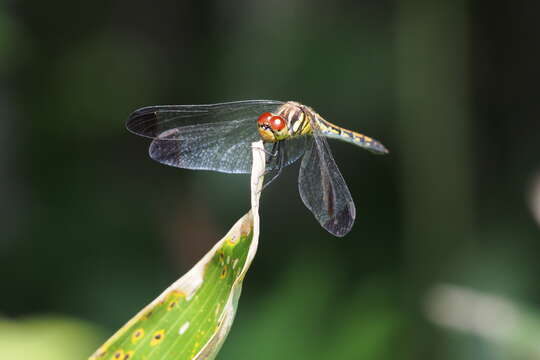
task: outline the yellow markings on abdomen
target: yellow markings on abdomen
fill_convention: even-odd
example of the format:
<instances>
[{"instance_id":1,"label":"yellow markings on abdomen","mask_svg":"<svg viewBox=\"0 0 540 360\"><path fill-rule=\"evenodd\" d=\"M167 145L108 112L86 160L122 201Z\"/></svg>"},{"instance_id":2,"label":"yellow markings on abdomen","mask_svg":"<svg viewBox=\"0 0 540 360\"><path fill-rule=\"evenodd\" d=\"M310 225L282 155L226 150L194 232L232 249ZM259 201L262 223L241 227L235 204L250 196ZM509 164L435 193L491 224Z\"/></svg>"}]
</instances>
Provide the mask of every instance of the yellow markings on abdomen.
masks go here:
<instances>
[{"instance_id":1,"label":"yellow markings on abdomen","mask_svg":"<svg viewBox=\"0 0 540 360\"><path fill-rule=\"evenodd\" d=\"M316 122L318 127L322 132L331 133L339 136L340 134L341 136L344 131L344 129L342 129L332 124L331 124L324 120L318 119L320 120Z\"/></svg>"},{"instance_id":2,"label":"yellow markings on abdomen","mask_svg":"<svg viewBox=\"0 0 540 360\"><path fill-rule=\"evenodd\" d=\"M341 134L341 131L336 128L332 127L327 128L333 133L339 135Z\"/></svg>"},{"instance_id":3,"label":"yellow markings on abdomen","mask_svg":"<svg viewBox=\"0 0 540 360\"><path fill-rule=\"evenodd\" d=\"M367 136L357 133L352 133L354 134L353 139L354 140L358 142L365 143L369 143L373 141L373 139Z\"/></svg>"},{"instance_id":4,"label":"yellow markings on abdomen","mask_svg":"<svg viewBox=\"0 0 540 360\"><path fill-rule=\"evenodd\" d=\"M354 138L353 133L349 131L342 129L341 130L341 134L339 134L343 137L350 138Z\"/></svg>"}]
</instances>

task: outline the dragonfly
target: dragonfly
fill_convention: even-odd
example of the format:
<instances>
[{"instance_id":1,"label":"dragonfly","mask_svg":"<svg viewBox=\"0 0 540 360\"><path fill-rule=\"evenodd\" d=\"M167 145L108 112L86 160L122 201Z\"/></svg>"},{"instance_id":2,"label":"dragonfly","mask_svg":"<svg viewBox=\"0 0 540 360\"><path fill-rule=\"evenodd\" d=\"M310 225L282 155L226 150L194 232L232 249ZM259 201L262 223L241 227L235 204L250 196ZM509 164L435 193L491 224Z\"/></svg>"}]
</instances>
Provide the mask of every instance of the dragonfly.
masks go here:
<instances>
[{"instance_id":1,"label":"dragonfly","mask_svg":"<svg viewBox=\"0 0 540 360\"><path fill-rule=\"evenodd\" d=\"M358 146L376 154L385 154L389 152L379 141L354 131L348 130L328 122L310 107L293 101L257 100L248 100L204 105L168 105L144 107L133 112L126 122L127 129L133 133L153 140L149 149L149 156L158 162L179 168L209 170L227 173L249 173L251 169L251 144L262 139L267 153L267 171L277 177L283 168L302 158L299 172L298 185L301 198L306 207L311 211L322 227L332 234L341 237L350 232L356 216L355 205L347 185L336 164L326 138L338 139Z\"/></svg>"}]
</instances>

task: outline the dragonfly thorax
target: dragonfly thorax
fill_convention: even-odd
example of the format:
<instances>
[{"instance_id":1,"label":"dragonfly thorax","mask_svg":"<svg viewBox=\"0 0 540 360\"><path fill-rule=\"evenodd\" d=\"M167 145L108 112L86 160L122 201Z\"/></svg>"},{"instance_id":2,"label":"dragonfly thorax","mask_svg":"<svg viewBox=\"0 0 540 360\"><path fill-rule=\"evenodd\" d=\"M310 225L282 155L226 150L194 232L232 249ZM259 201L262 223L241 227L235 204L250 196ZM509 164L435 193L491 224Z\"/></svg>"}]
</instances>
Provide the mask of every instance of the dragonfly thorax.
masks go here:
<instances>
[{"instance_id":1,"label":"dragonfly thorax","mask_svg":"<svg viewBox=\"0 0 540 360\"><path fill-rule=\"evenodd\" d=\"M311 120L315 115L312 109L295 102L287 102L278 109L277 114L273 114L268 112L261 115L258 120L258 125L259 133L262 139L267 142L275 142L302 135L309 134L311 133Z\"/></svg>"}]
</instances>

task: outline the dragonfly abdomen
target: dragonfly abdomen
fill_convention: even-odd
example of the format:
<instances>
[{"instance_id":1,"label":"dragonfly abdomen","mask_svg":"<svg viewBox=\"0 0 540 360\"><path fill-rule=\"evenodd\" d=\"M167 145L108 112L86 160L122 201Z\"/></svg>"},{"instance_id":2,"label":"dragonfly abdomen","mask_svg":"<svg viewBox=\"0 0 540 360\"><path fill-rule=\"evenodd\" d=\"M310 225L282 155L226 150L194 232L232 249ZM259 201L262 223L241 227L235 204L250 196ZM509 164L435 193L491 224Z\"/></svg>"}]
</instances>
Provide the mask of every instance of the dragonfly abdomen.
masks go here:
<instances>
[{"instance_id":1,"label":"dragonfly abdomen","mask_svg":"<svg viewBox=\"0 0 540 360\"><path fill-rule=\"evenodd\" d=\"M335 125L317 116L316 123L319 129L326 137L333 138L351 143L366 149L374 153L379 154L387 154L388 150L378 141L370 137L364 135L360 133L343 128Z\"/></svg>"}]
</instances>

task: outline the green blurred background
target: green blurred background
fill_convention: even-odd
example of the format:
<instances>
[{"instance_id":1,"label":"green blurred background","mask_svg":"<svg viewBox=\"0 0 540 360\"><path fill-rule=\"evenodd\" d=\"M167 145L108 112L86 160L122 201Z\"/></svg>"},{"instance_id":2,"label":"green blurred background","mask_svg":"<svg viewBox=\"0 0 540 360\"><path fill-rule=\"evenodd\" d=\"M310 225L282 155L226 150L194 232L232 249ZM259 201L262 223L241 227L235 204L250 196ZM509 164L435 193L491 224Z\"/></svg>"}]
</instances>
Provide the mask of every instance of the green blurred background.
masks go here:
<instances>
[{"instance_id":1,"label":"green blurred background","mask_svg":"<svg viewBox=\"0 0 540 360\"><path fill-rule=\"evenodd\" d=\"M377 157L346 144L331 142L332 150L357 205L358 216L352 232L342 240L326 233L303 205L297 191L298 166L291 166L265 192L261 203L262 229L260 249L246 280L237 318L219 359L540 359L540 273L539 254L540 184L538 97L540 47L537 15L540 3L532 1L401 0L327 1L103 1L79 2L7 1L0 4L0 236L0 359L71 359L87 357L120 326L194 264L249 207L248 177L175 169L151 161L147 155L148 142L125 131L123 123L130 112L144 105L212 103L248 99L296 100L313 107L328 120L379 139L392 151L389 156Z\"/></svg>"}]
</instances>

